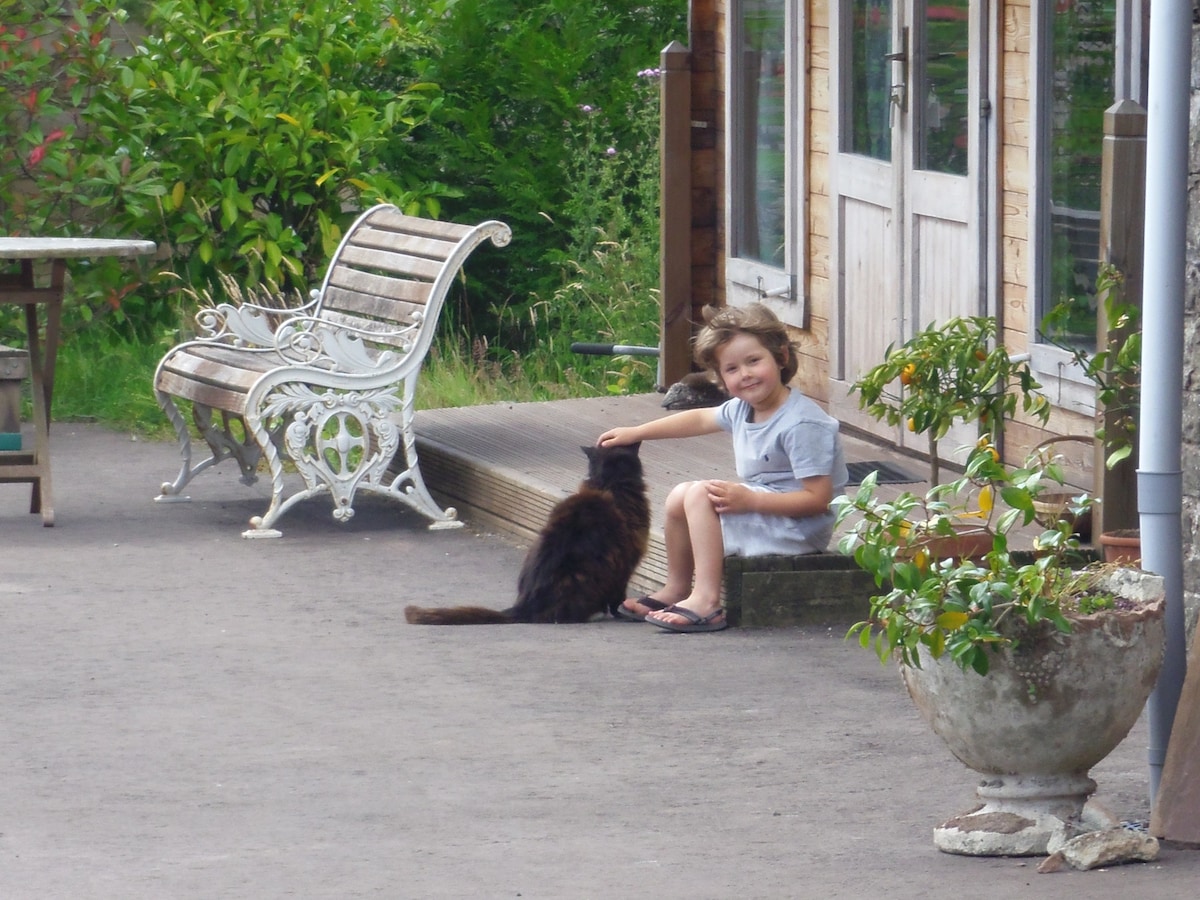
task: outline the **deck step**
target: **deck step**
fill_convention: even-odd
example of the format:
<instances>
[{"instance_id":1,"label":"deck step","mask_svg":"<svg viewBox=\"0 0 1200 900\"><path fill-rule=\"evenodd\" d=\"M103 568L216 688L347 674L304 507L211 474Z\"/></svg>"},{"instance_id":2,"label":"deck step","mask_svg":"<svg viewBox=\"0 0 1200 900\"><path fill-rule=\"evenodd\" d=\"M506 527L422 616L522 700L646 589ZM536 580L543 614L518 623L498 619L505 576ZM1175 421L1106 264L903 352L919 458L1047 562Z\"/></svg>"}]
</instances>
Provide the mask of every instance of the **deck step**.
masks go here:
<instances>
[{"instance_id":1,"label":"deck step","mask_svg":"<svg viewBox=\"0 0 1200 900\"><path fill-rule=\"evenodd\" d=\"M461 518L478 527L529 545L543 526L554 504L574 491L587 473L582 448L611 426L635 424L665 415L659 394L526 403L514 403L420 411L415 418L419 464L428 487L440 504L456 507ZM861 575L845 557L835 564L818 562L836 553L812 556L727 560L725 587L731 618L748 626L857 621L865 613L867 592L857 599ZM666 573L666 557L662 531L662 513L668 491L682 480L736 478L729 436L716 434L686 440L646 442L641 450L652 514L650 546L630 585L630 593L648 593L662 586ZM876 460L886 453L879 446L848 436L844 438L848 460ZM913 461L896 459L896 464L907 470ZM823 565L824 575L810 570Z\"/></svg>"}]
</instances>

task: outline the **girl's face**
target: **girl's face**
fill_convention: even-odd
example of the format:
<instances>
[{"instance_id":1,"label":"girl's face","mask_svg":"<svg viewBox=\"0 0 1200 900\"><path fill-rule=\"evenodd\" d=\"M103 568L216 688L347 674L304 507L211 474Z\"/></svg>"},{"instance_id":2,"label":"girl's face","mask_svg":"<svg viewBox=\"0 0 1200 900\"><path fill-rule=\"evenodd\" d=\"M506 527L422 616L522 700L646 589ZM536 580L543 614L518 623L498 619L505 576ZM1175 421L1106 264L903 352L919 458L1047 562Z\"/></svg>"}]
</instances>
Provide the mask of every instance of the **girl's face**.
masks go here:
<instances>
[{"instance_id":1,"label":"girl's face","mask_svg":"<svg viewBox=\"0 0 1200 900\"><path fill-rule=\"evenodd\" d=\"M716 350L718 376L731 396L744 400L757 410L772 410L782 399L786 388L782 385L780 365L769 350L754 336L743 333L737 335Z\"/></svg>"}]
</instances>

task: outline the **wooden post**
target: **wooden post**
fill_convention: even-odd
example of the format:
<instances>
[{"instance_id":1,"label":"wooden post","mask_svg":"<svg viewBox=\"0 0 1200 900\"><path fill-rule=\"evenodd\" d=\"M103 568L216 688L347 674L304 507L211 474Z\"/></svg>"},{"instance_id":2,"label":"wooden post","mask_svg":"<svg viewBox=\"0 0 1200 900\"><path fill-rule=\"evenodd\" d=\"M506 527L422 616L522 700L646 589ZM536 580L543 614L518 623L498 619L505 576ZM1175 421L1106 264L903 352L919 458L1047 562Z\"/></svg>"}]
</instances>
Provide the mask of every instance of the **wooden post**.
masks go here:
<instances>
[{"instance_id":1,"label":"wooden post","mask_svg":"<svg viewBox=\"0 0 1200 900\"><path fill-rule=\"evenodd\" d=\"M659 380L661 385L667 386L678 381L691 370L691 223L691 79L689 50L677 41L673 41L661 52L660 119L660 298L661 302Z\"/></svg>"},{"instance_id":2,"label":"wooden post","mask_svg":"<svg viewBox=\"0 0 1200 900\"><path fill-rule=\"evenodd\" d=\"M1142 288L1147 118L1146 111L1132 100L1124 99L1114 104L1104 114L1100 232L1100 259L1116 267L1124 276L1124 299L1140 309ZM1103 501L1093 511L1094 533L1139 527L1136 490L1137 449L1135 441L1133 454L1110 470L1105 466L1105 449L1098 441L1094 470L1099 494ZM1102 305L1098 311L1097 328L1098 347L1103 348L1109 342L1109 327ZM1110 434L1114 425L1106 411L1097 410L1105 428Z\"/></svg>"}]
</instances>

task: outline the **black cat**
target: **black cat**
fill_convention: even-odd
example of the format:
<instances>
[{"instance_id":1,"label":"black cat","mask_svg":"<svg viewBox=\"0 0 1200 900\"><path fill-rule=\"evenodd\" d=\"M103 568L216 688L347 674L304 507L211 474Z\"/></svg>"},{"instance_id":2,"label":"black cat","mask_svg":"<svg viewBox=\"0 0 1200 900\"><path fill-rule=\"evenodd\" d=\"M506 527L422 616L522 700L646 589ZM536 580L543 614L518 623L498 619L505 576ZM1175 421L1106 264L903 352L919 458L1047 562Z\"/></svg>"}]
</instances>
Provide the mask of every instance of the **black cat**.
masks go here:
<instances>
[{"instance_id":1,"label":"black cat","mask_svg":"<svg viewBox=\"0 0 1200 900\"><path fill-rule=\"evenodd\" d=\"M444 608L408 606L404 614L410 624L451 625L530 623L580 623L606 611L613 616L625 597L626 586L647 547L650 515L638 444L626 446L582 448L589 460L588 475L576 493L557 503L525 560L518 580L516 604L504 611L468 606Z\"/></svg>"}]
</instances>

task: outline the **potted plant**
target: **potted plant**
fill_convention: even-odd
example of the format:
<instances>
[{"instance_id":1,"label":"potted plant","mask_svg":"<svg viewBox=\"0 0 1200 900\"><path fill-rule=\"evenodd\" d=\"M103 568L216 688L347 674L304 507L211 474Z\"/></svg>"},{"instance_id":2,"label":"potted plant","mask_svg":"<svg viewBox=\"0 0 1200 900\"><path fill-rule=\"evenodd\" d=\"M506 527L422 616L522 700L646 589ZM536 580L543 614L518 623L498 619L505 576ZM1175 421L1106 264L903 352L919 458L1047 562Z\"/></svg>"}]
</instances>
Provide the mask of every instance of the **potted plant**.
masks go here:
<instances>
[{"instance_id":1,"label":"potted plant","mask_svg":"<svg viewBox=\"0 0 1200 900\"><path fill-rule=\"evenodd\" d=\"M956 423L978 422L980 433L994 433L1020 409L1045 425L1052 409L1026 360L1014 360L997 340L997 323L993 317L960 317L932 324L900 346L889 345L883 361L862 375L850 388L859 394L861 408L880 421L927 435L931 485L939 484L941 473L939 443Z\"/></svg>"},{"instance_id":2,"label":"potted plant","mask_svg":"<svg viewBox=\"0 0 1200 900\"><path fill-rule=\"evenodd\" d=\"M1079 832L1118 824L1087 800L1097 786L1087 773L1129 733L1154 685L1164 650L1162 579L1139 570L1088 563L1066 519L1036 534L1026 552L1012 547L1018 532L1035 521L1034 500L1046 489L1062 485L1058 462L1037 454L1022 468L1006 468L987 436L969 454L963 476L920 497L906 492L890 502L875 497L875 479L867 478L855 494L834 499L839 525L856 517L838 546L874 577L881 592L871 598L870 616L849 631L864 647L873 647L882 660L897 659L906 685L919 710L958 759L984 776L976 794L982 805L935 828L935 844L943 851L976 855L1032 855L1050 852ZM934 556L923 539L928 531L945 534L964 511L978 517L992 545L980 560ZM1084 494L1073 499L1071 513L1083 513L1094 501Z\"/></svg>"},{"instance_id":3,"label":"potted plant","mask_svg":"<svg viewBox=\"0 0 1200 900\"><path fill-rule=\"evenodd\" d=\"M1109 560L1133 561L1141 558L1137 526L1135 441L1137 433L1140 396L1141 350L1140 308L1126 299L1124 274L1110 263L1102 263L1096 278L1095 314L1090 300L1069 298L1056 305L1043 320L1042 334L1048 341L1070 353L1080 372L1095 384L1097 409L1096 440L1101 443L1103 466L1108 473L1104 478L1101 543ZM1091 351L1092 341L1084 342L1078 328L1073 326L1082 305L1089 309L1085 322L1096 316L1097 350Z\"/></svg>"}]
</instances>

